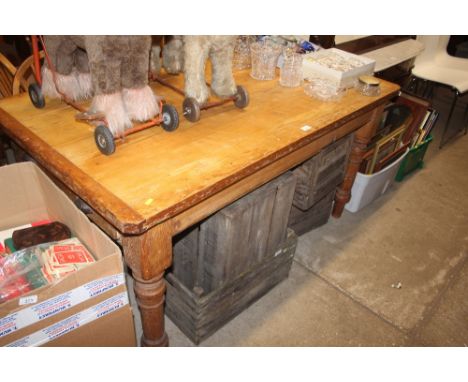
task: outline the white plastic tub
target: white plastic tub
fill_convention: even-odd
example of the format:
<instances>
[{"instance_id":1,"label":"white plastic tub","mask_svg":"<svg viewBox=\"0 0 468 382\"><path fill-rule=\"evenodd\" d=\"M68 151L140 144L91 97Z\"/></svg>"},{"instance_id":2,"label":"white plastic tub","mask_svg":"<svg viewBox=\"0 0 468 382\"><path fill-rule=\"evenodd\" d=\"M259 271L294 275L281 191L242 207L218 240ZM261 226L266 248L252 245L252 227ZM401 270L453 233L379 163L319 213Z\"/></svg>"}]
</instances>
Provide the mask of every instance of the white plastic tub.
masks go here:
<instances>
[{"instance_id":1,"label":"white plastic tub","mask_svg":"<svg viewBox=\"0 0 468 382\"><path fill-rule=\"evenodd\" d=\"M370 175L366 175L358 172L355 181L351 190L351 200L345 205L345 209L353 213L358 211L377 199L380 195L384 194L386 191L393 183L401 162L405 157L409 150L407 150L400 158L388 166L376 173Z\"/></svg>"}]
</instances>

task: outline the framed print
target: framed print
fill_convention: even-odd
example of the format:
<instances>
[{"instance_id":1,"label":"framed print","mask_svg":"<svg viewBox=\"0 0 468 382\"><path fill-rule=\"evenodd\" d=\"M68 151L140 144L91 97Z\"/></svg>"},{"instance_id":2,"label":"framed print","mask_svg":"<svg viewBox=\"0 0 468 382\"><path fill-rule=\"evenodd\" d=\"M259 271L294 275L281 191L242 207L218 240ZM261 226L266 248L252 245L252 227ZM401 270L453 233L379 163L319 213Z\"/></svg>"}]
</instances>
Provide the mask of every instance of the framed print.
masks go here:
<instances>
[{"instance_id":1,"label":"framed print","mask_svg":"<svg viewBox=\"0 0 468 382\"><path fill-rule=\"evenodd\" d=\"M375 164L374 168L374 172L377 172L386 167L398 159L407 149L409 145L409 143L405 143L407 144L402 144L402 146L383 158Z\"/></svg>"},{"instance_id":2,"label":"framed print","mask_svg":"<svg viewBox=\"0 0 468 382\"><path fill-rule=\"evenodd\" d=\"M406 123L400 127L378 141L375 145L373 155L368 172L373 174L376 163L380 161L384 158L400 148L403 137L407 127Z\"/></svg>"}]
</instances>

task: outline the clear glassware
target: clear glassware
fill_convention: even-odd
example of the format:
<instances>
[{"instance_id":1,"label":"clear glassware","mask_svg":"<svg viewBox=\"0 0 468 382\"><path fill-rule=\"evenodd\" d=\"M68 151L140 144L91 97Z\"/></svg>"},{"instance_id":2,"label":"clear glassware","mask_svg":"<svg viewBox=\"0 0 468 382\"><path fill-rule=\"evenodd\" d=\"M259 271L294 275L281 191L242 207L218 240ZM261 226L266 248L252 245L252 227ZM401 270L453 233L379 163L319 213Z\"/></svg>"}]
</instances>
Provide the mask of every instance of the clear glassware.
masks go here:
<instances>
[{"instance_id":1,"label":"clear glassware","mask_svg":"<svg viewBox=\"0 0 468 382\"><path fill-rule=\"evenodd\" d=\"M341 87L336 83L322 78L309 78L304 80L303 88L306 94L312 97L322 101L337 101L341 99L345 93L345 89Z\"/></svg>"},{"instance_id":2,"label":"clear glassware","mask_svg":"<svg viewBox=\"0 0 468 382\"><path fill-rule=\"evenodd\" d=\"M241 70L246 69L251 67L251 59L250 46L255 40L255 36L242 35L237 37L235 48L234 46L233 61L233 70Z\"/></svg>"},{"instance_id":3,"label":"clear glassware","mask_svg":"<svg viewBox=\"0 0 468 382\"><path fill-rule=\"evenodd\" d=\"M251 57L251 77L258 80L271 80L275 78L277 61L282 49L280 45L267 41L259 41L261 42L256 42L250 45Z\"/></svg>"},{"instance_id":4,"label":"clear glassware","mask_svg":"<svg viewBox=\"0 0 468 382\"><path fill-rule=\"evenodd\" d=\"M302 67L303 55L295 52L293 49L285 49L283 52L283 64L280 70L280 85L286 87L297 87L301 85L302 77Z\"/></svg>"},{"instance_id":5,"label":"clear glassware","mask_svg":"<svg viewBox=\"0 0 468 382\"><path fill-rule=\"evenodd\" d=\"M363 95L368 96L378 96L380 93L380 81L376 78L372 76L364 75L365 76L360 76L356 86L358 91Z\"/></svg>"}]
</instances>

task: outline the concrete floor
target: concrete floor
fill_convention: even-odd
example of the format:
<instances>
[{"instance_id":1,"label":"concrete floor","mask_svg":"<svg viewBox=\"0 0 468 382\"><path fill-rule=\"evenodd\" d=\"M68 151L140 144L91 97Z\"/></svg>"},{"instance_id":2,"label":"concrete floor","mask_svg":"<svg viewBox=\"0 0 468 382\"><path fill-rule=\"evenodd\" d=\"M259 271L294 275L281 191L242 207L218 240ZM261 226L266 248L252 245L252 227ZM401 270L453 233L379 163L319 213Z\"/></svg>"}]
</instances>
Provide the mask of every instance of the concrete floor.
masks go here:
<instances>
[{"instance_id":1,"label":"concrete floor","mask_svg":"<svg viewBox=\"0 0 468 382\"><path fill-rule=\"evenodd\" d=\"M327 224L300 237L292 268L288 278L198 346L468 346L468 135L452 140L442 150L438 149L441 131L447 115L451 95L441 88L435 92L434 107L442 113L434 132L434 140L426 154L425 167L392 186L383 196L357 213L344 212L341 219L330 219ZM172 346L194 346L192 342L166 316L166 329ZM466 96L456 111L454 128L464 127L463 113L467 100ZM136 314L136 334L141 337L141 325ZM400 282L401 288L391 287Z\"/></svg>"}]
</instances>

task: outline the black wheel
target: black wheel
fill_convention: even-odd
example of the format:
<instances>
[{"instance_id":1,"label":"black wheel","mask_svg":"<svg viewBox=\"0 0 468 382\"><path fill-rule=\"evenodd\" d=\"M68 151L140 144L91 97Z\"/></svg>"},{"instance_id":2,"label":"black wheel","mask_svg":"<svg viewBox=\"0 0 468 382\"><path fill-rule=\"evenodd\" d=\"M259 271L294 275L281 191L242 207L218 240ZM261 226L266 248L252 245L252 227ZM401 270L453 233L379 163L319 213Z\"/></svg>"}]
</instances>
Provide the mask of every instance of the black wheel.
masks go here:
<instances>
[{"instance_id":1,"label":"black wheel","mask_svg":"<svg viewBox=\"0 0 468 382\"><path fill-rule=\"evenodd\" d=\"M45 106L45 100L41 89L39 85L35 83L29 85L28 90L29 96L31 100L31 101L36 108L44 108Z\"/></svg>"},{"instance_id":2,"label":"black wheel","mask_svg":"<svg viewBox=\"0 0 468 382\"><path fill-rule=\"evenodd\" d=\"M113 135L109 128L103 125L98 125L94 132L95 138L95 142L98 148L102 154L107 155L112 155L115 151L115 144Z\"/></svg>"},{"instance_id":3,"label":"black wheel","mask_svg":"<svg viewBox=\"0 0 468 382\"><path fill-rule=\"evenodd\" d=\"M249 103L249 96L247 90L243 87L239 85L238 87L237 85L237 94L236 92L234 103L236 107L241 108L245 108Z\"/></svg>"},{"instance_id":4,"label":"black wheel","mask_svg":"<svg viewBox=\"0 0 468 382\"><path fill-rule=\"evenodd\" d=\"M179 125L179 118L178 113L175 107L169 104L164 104L162 108L162 121L161 125L165 131L169 131L169 132L173 131L177 129Z\"/></svg>"},{"instance_id":5,"label":"black wheel","mask_svg":"<svg viewBox=\"0 0 468 382\"><path fill-rule=\"evenodd\" d=\"M190 121L191 122L195 122L199 120L200 118L200 106L197 100L193 98L189 97L184 99L183 104L183 113L186 119Z\"/></svg>"}]
</instances>

